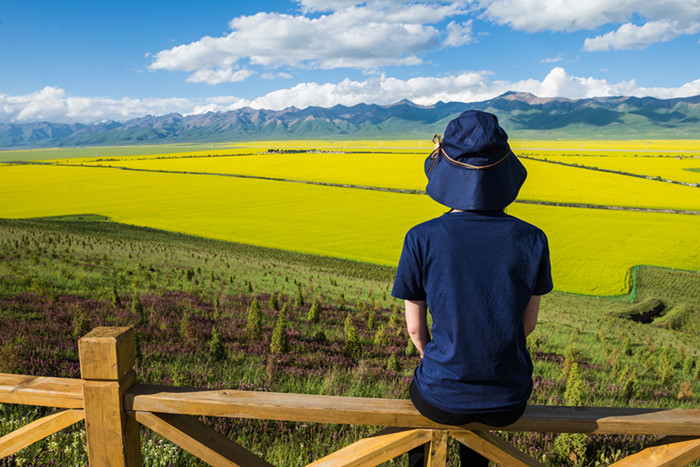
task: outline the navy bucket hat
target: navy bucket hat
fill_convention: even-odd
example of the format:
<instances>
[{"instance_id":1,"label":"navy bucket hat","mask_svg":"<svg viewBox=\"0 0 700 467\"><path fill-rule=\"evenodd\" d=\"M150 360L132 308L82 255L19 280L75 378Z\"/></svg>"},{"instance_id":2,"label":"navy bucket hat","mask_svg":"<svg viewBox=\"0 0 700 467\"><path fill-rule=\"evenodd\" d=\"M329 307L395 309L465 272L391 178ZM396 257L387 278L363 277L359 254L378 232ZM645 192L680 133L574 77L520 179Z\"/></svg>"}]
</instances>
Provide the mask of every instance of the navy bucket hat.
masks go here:
<instances>
[{"instance_id":1,"label":"navy bucket hat","mask_svg":"<svg viewBox=\"0 0 700 467\"><path fill-rule=\"evenodd\" d=\"M527 175L526 169L512 152L507 142L507 134L499 125L496 115L476 110L469 110L460 115L448 124L443 139L436 135L439 144L425 161L425 171L428 181L426 192L432 199L450 208L462 210L501 210L514 201Z\"/></svg>"}]
</instances>

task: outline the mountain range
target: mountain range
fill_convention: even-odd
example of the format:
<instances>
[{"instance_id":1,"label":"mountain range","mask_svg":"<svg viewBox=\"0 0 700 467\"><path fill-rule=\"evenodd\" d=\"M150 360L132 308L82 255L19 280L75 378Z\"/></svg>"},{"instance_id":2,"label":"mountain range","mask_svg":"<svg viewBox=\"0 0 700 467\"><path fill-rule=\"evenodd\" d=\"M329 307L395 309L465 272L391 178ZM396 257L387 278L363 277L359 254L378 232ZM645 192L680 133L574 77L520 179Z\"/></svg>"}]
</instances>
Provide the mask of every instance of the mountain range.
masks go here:
<instances>
[{"instance_id":1,"label":"mountain range","mask_svg":"<svg viewBox=\"0 0 700 467\"><path fill-rule=\"evenodd\" d=\"M146 116L124 122L111 121L92 124L65 124L45 122L25 123L0 123L0 148L58 147L253 140L314 139L430 139L434 133L443 132L448 122L467 109L480 109L496 114L511 138L529 139L697 139L700 135L700 96L684 98L660 99L649 97L607 97L582 99L540 98L528 93L509 92L492 99L479 102L441 102L427 106L418 105L406 100L390 105L359 104L354 106L312 107L301 109L290 107L283 110L269 110L249 108L184 116L177 113L160 116Z\"/></svg>"}]
</instances>

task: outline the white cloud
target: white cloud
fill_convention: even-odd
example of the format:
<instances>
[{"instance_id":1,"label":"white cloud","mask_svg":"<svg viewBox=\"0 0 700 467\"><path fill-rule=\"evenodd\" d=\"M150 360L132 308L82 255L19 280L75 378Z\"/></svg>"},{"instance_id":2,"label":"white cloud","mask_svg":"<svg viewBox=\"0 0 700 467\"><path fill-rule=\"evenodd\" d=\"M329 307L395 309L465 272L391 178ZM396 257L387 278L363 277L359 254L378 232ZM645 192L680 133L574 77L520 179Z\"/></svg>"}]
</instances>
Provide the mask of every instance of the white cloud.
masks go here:
<instances>
[{"instance_id":1,"label":"white cloud","mask_svg":"<svg viewBox=\"0 0 700 467\"><path fill-rule=\"evenodd\" d=\"M267 68L290 67L323 68L353 67L369 69L392 65L413 65L422 63L421 55L442 46L443 33L433 25L445 19L465 14L464 2L439 2L407 3L400 1L377 1L359 2L341 1L325 2L305 0L300 3L308 11L333 11L317 17L263 12L250 16L241 16L229 21L231 32L221 37L206 36L197 41L161 51L154 55L150 70L172 70L192 72L189 81L217 84L223 82L220 75L229 76L233 65L247 62L251 66L259 66ZM463 45L471 40L471 23L451 23L447 28L445 44L452 46Z\"/></svg>"},{"instance_id":2,"label":"white cloud","mask_svg":"<svg viewBox=\"0 0 700 467\"><path fill-rule=\"evenodd\" d=\"M656 21L648 22L642 26L639 26L629 23L624 24L615 31L609 32L603 35L592 38L587 38L584 43L584 50L595 52L600 51L634 49L640 49L645 48L655 43L669 41L682 34L692 34L697 32L698 24L687 28L679 27L677 23L664 20L660 21Z\"/></svg>"},{"instance_id":3,"label":"white cloud","mask_svg":"<svg viewBox=\"0 0 700 467\"><path fill-rule=\"evenodd\" d=\"M514 29L528 32L553 31L573 31L583 29L592 29L612 21L617 21L626 17L629 2L619 2L607 0L589 0L585 1L575 0L487 0L482 2L484 9L483 16L501 24L508 24Z\"/></svg>"},{"instance_id":4,"label":"white cloud","mask_svg":"<svg viewBox=\"0 0 700 467\"><path fill-rule=\"evenodd\" d=\"M674 88L653 87L651 88L639 87L635 80L621 81L617 83L611 83L606 80L589 77L578 77L570 75L561 67L556 67L541 81L531 79L512 83L511 89L515 91L529 92L539 97L564 97L575 99L598 97L627 96L643 97L648 96L664 99L695 96L700 94L700 79L686 83L680 87Z\"/></svg>"},{"instance_id":5,"label":"white cloud","mask_svg":"<svg viewBox=\"0 0 700 467\"><path fill-rule=\"evenodd\" d=\"M472 19L464 23L458 23L454 21L450 22L447 26L447 36L444 42L444 45L450 47L458 47L473 42L472 27Z\"/></svg>"},{"instance_id":6,"label":"white cloud","mask_svg":"<svg viewBox=\"0 0 700 467\"><path fill-rule=\"evenodd\" d=\"M266 79L276 79L281 78L286 79L290 79L293 77L291 74L283 72L273 73L268 73L270 72L261 74L261 78Z\"/></svg>"},{"instance_id":7,"label":"white cloud","mask_svg":"<svg viewBox=\"0 0 700 467\"><path fill-rule=\"evenodd\" d=\"M228 82L240 82L255 74L253 71L246 69L238 70L234 72L230 67L223 69L212 69L208 68L199 70L195 72L189 77L188 76L187 81L196 83L203 82L213 85Z\"/></svg>"},{"instance_id":8,"label":"white cloud","mask_svg":"<svg viewBox=\"0 0 700 467\"><path fill-rule=\"evenodd\" d=\"M47 86L40 91L20 96L11 96L0 94L0 122L23 122L46 121L57 123L91 123L106 120L118 120L122 121L147 115L161 115L173 112L182 112L191 111L195 103L189 99L177 98L155 99L142 99L126 98L118 99L95 97L70 97L63 89Z\"/></svg>"},{"instance_id":9,"label":"white cloud","mask_svg":"<svg viewBox=\"0 0 700 467\"><path fill-rule=\"evenodd\" d=\"M339 104L349 106L361 103L391 104L406 98L418 104L429 105L441 101L475 102L489 99L509 91L529 92L540 97L564 97L573 99L608 96L650 96L664 99L700 95L700 79L672 88L646 88L638 86L634 80L611 83L606 80L592 77L580 77L569 75L562 67L554 67L543 80L530 79L515 82L492 80L489 72L473 71L436 77L418 77L405 80L382 75L370 77L362 81L344 80L338 83L301 83L289 88L274 91L253 99L245 99L234 96L222 96L203 99L154 99L71 97L61 88L47 87L37 92L21 96L0 95L0 122L23 122L38 121L90 123L105 120L117 120L122 121L147 115L160 115L176 112L186 115L237 109L245 106L277 110L293 106L300 108L311 106L329 107Z\"/></svg>"},{"instance_id":10,"label":"white cloud","mask_svg":"<svg viewBox=\"0 0 700 467\"><path fill-rule=\"evenodd\" d=\"M657 42L670 40L682 34L694 34L700 31L700 0L666 0L662 2L655 0L525 0L483 0L480 5L484 9L481 17L489 19L499 24L507 24L515 29L530 32L591 30L609 24L623 24L619 29L587 40L584 46L585 50L593 51L615 49L643 48ZM630 23L630 18L636 15L646 22L640 26Z\"/></svg>"},{"instance_id":11,"label":"white cloud","mask_svg":"<svg viewBox=\"0 0 700 467\"><path fill-rule=\"evenodd\" d=\"M545 58L539 61L539 63L556 63L562 61L564 58L564 54L560 54L556 55L558 56Z\"/></svg>"},{"instance_id":12,"label":"white cloud","mask_svg":"<svg viewBox=\"0 0 700 467\"><path fill-rule=\"evenodd\" d=\"M700 19L700 3L696 0L666 0L662 2L655 0L589 0L585 1L575 0L483 0L480 5L485 9L483 15L501 24L508 24L515 29L529 32L548 31L569 31L593 29L609 23L627 22L632 15L637 14L651 21L669 20L678 21L682 24L697 23Z\"/></svg>"},{"instance_id":13,"label":"white cloud","mask_svg":"<svg viewBox=\"0 0 700 467\"><path fill-rule=\"evenodd\" d=\"M686 97L700 95L700 79L676 88L645 88L637 86L634 80L615 83L591 77L580 77L569 75L562 67L554 67L543 80L530 79L514 82L490 80L490 73L476 71L438 77L422 77L405 80L384 76L372 77L362 81L343 80L339 83L302 83L290 88L277 90L254 99L220 99L208 103L207 110L231 110L246 106L260 108L280 110L290 106L301 108L312 106L329 107L338 104L350 106L361 103L391 104L403 99L408 99L418 104L429 105L441 101L475 102L492 98L509 91L529 92L540 97L565 97L574 99L595 97L627 95L632 96L652 96L660 98Z\"/></svg>"},{"instance_id":14,"label":"white cloud","mask_svg":"<svg viewBox=\"0 0 700 467\"><path fill-rule=\"evenodd\" d=\"M298 0L298 3L301 5L304 12L329 11L354 6L364 2L362 2L355 0Z\"/></svg>"}]
</instances>

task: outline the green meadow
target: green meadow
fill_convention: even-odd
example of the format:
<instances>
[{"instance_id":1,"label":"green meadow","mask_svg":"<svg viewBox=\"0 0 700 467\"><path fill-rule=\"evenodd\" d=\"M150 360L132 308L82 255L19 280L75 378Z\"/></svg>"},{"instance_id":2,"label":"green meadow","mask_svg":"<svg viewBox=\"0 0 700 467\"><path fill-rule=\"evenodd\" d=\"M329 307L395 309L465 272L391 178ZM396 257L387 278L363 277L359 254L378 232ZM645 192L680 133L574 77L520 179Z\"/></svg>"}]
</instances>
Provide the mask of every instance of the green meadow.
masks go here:
<instances>
[{"instance_id":1,"label":"green meadow","mask_svg":"<svg viewBox=\"0 0 700 467\"><path fill-rule=\"evenodd\" d=\"M373 397L406 398L408 383L418 359L403 326L402 304L390 297L393 267L202 238L106 221L97 214L30 220L0 220L0 372L79 378L77 339L96 325L135 326L138 338L137 379L151 384ZM698 407L700 392L699 329L700 275L696 272L640 267L634 276L634 293L612 299L555 292L544 297L538 327L528 341L535 365L533 404L653 407ZM372 433L369 427L218 419L206 419L213 427L278 466L299 466ZM607 464L656 441L656 437L592 435L576 441L547 434L518 433L501 435L548 466ZM87 463L82 422L1 461L2 466L32 464L82 465ZM147 465L195 466L204 464L145 429L142 444ZM4 404L0 408L0 436L51 410ZM251 308L259 309L257 327L250 323ZM456 465L456 445L450 444L450 465ZM274 339L275 327L282 325L285 332ZM354 339L347 331L347 322L356 331ZM387 465L403 465L400 458Z\"/></svg>"}]
</instances>

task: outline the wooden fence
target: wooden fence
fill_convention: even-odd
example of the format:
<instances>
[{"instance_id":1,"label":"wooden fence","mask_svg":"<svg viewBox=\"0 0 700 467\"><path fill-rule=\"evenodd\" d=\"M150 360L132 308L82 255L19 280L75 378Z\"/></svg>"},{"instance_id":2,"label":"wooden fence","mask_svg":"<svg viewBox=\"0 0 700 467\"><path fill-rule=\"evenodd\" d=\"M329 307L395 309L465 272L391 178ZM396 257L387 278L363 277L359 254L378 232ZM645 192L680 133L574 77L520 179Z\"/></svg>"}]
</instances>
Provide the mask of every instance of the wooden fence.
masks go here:
<instances>
[{"instance_id":1,"label":"wooden fence","mask_svg":"<svg viewBox=\"0 0 700 467\"><path fill-rule=\"evenodd\" d=\"M374 435L356 442L314 462L309 466L366 466L377 465L420 445L426 445L426 466L445 466L447 439L452 437L484 455L501 466L535 466L541 464L489 432L489 427L473 424L456 427L437 424L421 416L408 400L399 400L171 387L138 384L134 373L135 351L133 328L98 327L79 340L81 379L55 378L0 373L0 403L46 406L63 409L33 422L0 438L0 458L10 455L25 447L81 420L85 420L88 457L91 466L141 466L140 425L145 426L210 464L216 466L271 466L268 462L197 420L196 416L232 417L316 423L357 424L384 427ZM665 409L529 406L521 419L501 431L643 434L664 436L659 443L614 463L615 467L630 466L683 466L700 458L700 409Z\"/></svg>"}]
</instances>

